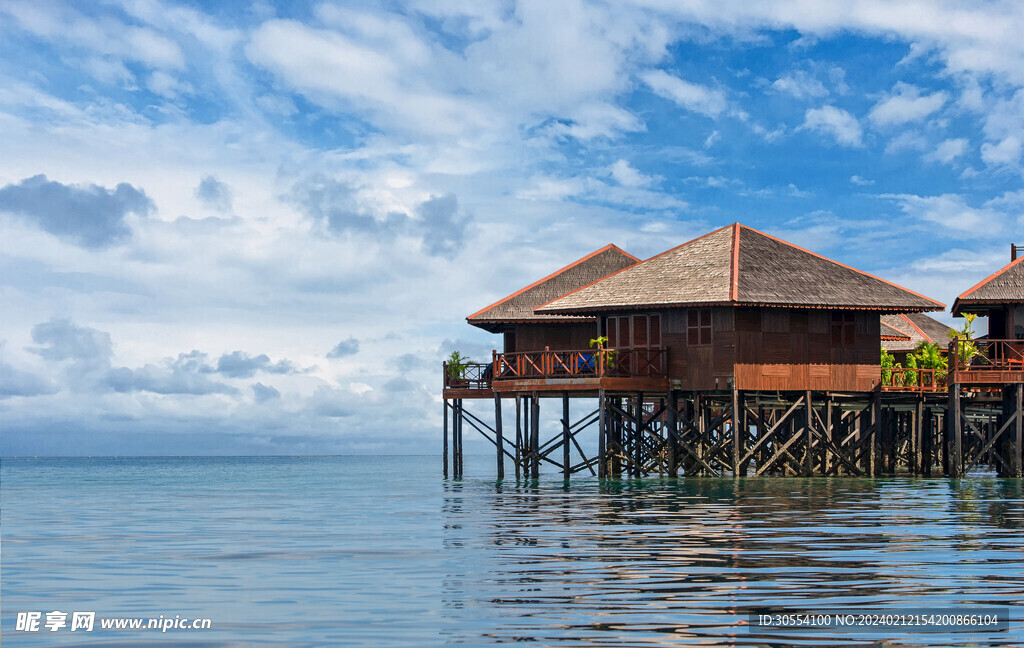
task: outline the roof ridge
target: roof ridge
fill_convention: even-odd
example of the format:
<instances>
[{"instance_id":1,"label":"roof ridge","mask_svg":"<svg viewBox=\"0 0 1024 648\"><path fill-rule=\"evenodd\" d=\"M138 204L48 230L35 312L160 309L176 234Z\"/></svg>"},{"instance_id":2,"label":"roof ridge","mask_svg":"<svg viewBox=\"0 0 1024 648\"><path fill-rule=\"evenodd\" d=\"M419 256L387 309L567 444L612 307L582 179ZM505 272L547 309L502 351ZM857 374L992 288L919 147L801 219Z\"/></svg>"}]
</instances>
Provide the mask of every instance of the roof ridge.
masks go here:
<instances>
[{"instance_id":1,"label":"roof ridge","mask_svg":"<svg viewBox=\"0 0 1024 648\"><path fill-rule=\"evenodd\" d=\"M738 221L732 225L733 233L732 248L730 258L730 284L729 295L730 301L738 302L739 272L739 260L740 232L741 226Z\"/></svg>"},{"instance_id":2,"label":"roof ridge","mask_svg":"<svg viewBox=\"0 0 1024 648\"><path fill-rule=\"evenodd\" d=\"M899 315L906 321L929 343L933 344L936 342L928 335L908 317L907 317L906 313L900 313Z\"/></svg>"},{"instance_id":3,"label":"roof ridge","mask_svg":"<svg viewBox=\"0 0 1024 648\"><path fill-rule=\"evenodd\" d=\"M1024 256L1021 256L1007 264L975 285L967 291L957 297L956 301L967 298L972 293L976 291L983 286L996 278L1008 270L1015 265L1024 261Z\"/></svg>"},{"instance_id":4,"label":"roof ridge","mask_svg":"<svg viewBox=\"0 0 1024 648\"><path fill-rule=\"evenodd\" d=\"M641 262L638 258L627 253L616 245L610 243L569 264L515 292L481 309L466 317L467 320L470 320L544 283L604 252L614 249L635 261L634 265Z\"/></svg>"},{"instance_id":5,"label":"roof ridge","mask_svg":"<svg viewBox=\"0 0 1024 648\"><path fill-rule=\"evenodd\" d=\"M680 249L684 247L722 231L733 226L728 225L681 244L670 249L635 264L628 266L568 292L534 308L534 312L546 307L554 302L566 297L632 268L635 268Z\"/></svg>"},{"instance_id":6,"label":"roof ridge","mask_svg":"<svg viewBox=\"0 0 1024 648\"><path fill-rule=\"evenodd\" d=\"M889 281L876 276L804 248L745 225L739 224L739 227L744 228L773 240L777 242L805 253L842 267L861 275L871 278L935 304L944 310L946 305L942 303Z\"/></svg>"}]
</instances>

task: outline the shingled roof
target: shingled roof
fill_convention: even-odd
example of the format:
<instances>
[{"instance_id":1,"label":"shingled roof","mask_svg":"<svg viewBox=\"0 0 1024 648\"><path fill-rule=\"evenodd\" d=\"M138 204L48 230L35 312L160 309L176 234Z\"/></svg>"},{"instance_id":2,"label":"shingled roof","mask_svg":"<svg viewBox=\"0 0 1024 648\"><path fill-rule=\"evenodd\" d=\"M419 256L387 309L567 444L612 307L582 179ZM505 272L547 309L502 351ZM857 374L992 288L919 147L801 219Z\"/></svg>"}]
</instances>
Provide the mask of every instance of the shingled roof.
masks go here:
<instances>
[{"instance_id":1,"label":"shingled roof","mask_svg":"<svg viewBox=\"0 0 1024 648\"><path fill-rule=\"evenodd\" d=\"M883 321L881 323L881 339L883 342L883 347L885 341L901 341L906 342L911 339L909 334Z\"/></svg>"},{"instance_id":2,"label":"shingled roof","mask_svg":"<svg viewBox=\"0 0 1024 648\"><path fill-rule=\"evenodd\" d=\"M949 344L948 333L955 330L942 322L922 313L902 313L900 314L886 314L881 316L882 332L882 347L891 352L898 352L913 351L922 341L937 344L944 350ZM886 326L904 332L908 337L903 340L886 340Z\"/></svg>"},{"instance_id":3,"label":"shingled roof","mask_svg":"<svg viewBox=\"0 0 1024 648\"><path fill-rule=\"evenodd\" d=\"M536 309L536 313L559 314L576 314L691 305L737 305L869 310L885 312L918 312L944 309L944 304L737 223L715 231L571 292Z\"/></svg>"},{"instance_id":4,"label":"shingled roof","mask_svg":"<svg viewBox=\"0 0 1024 648\"><path fill-rule=\"evenodd\" d=\"M638 258L628 254L616 246L610 244L574 262L467 317L469 323L492 332L499 332L509 324L558 321L585 321L592 318L584 316L569 317L549 314L545 315L534 313L536 307L582 286L586 285L639 262Z\"/></svg>"},{"instance_id":5,"label":"shingled roof","mask_svg":"<svg viewBox=\"0 0 1024 648\"><path fill-rule=\"evenodd\" d=\"M965 312L975 312L979 310L987 310L988 306L1001 304L1016 303L1024 303L1024 256L1013 261L985 279L958 297L954 302L952 313L956 316L960 316Z\"/></svg>"}]
</instances>

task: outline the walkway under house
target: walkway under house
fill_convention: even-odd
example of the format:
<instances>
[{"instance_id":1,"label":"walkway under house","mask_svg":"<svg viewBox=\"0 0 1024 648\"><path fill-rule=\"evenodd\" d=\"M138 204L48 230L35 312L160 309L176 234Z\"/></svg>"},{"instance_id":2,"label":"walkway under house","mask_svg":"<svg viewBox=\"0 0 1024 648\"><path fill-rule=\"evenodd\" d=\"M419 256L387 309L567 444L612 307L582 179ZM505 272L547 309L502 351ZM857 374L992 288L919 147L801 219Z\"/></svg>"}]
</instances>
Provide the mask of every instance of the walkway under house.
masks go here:
<instances>
[{"instance_id":1,"label":"walkway under house","mask_svg":"<svg viewBox=\"0 0 1024 648\"><path fill-rule=\"evenodd\" d=\"M944 340L948 369L903 368L883 370L879 363L880 343L939 337L944 326L922 313L945 308L939 302L735 223L643 262L610 245L469 316L468 323L503 335L503 351L494 351L490 363L444 365L444 475L462 477L464 431L481 435L493 444L497 477L537 478L542 471L610 478L651 476L698 477L946 475L956 478L981 467L1006 477L1021 477L1024 458L1024 268L1018 259L958 298L953 313L981 313L991 319L989 338Z\"/></svg>"}]
</instances>

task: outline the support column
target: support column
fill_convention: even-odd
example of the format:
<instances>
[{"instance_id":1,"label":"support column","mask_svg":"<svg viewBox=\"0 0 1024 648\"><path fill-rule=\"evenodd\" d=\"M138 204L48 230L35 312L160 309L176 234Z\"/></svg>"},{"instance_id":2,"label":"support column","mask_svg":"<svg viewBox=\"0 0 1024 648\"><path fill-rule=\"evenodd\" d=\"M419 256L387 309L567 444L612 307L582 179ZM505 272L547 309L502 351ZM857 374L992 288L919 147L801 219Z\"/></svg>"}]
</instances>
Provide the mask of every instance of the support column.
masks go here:
<instances>
[{"instance_id":1,"label":"support column","mask_svg":"<svg viewBox=\"0 0 1024 648\"><path fill-rule=\"evenodd\" d=\"M666 441L667 445L667 470L669 478L675 478L678 474L678 454L679 450L678 443L678 392L674 390L670 390L668 398L668 403L666 423L667 427Z\"/></svg>"},{"instance_id":2,"label":"support column","mask_svg":"<svg viewBox=\"0 0 1024 648\"><path fill-rule=\"evenodd\" d=\"M516 442L515 445L515 475L517 480L521 479L523 455L522 450L523 445L522 424L522 397L516 393L515 398Z\"/></svg>"},{"instance_id":3,"label":"support column","mask_svg":"<svg viewBox=\"0 0 1024 648\"><path fill-rule=\"evenodd\" d=\"M869 476L873 478L878 476L879 471L880 449L880 440L882 429L881 389L877 389L873 394L872 399L872 416L874 427L870 440L869 465Z\"/></svg>"},{"instance_id":4,"label":"support column","mask_svg":"<svg viewBox=\"0 0 1024 648\"><path fill-rule=\"evenodd\" d=\"M930 407L925 408L922 421L923 427L921 438L921 452L923 460L921 466L921 474L926 477L930 477L933 460L933 444L935 425L935 421L933 413Z\"/></svg>"},{"instance_id":5,"label":"support column","mask_svg":"<svg viewBox=\"0 0 1024 648\"><path fill-rule=\"evenodd\" d=\"M598 475L599 479L603 479L607 477L607 444L608 424L606 404L606 396L604 390L599 390L598 395L598 441L599 445L598 452Z\"/></svg>"},{"instance_id":6,"label":"support column","mask_svg":"<svg viewBox=\"0 0 1024 648\"><path fill-rule=\"evenodd\" d=\"M745 428L744 421L745 419L743 407L742 397L739 391L734 387L732 391L732 426L733 442L732 447L734 479L746 475L746 467L740 465L745 449Z\"/></svg>"},{"instance_id":7,"label":"support column","mask_svg":"<svg viewBox=\"0 0 1024 648\"><path fill-rule=\"evenodd\" d=\"M813 446L813 434L812 430L813 422L813 413L812 394L810 390L805 391L805 438L806 448L804 472L807 477L813 476L814 461Z\"/></svg>"},{"instance_id":8,"label":"support column","mask_svg":"<svg viewBox=\"0 0 1024 648\"><path fill-rule=\"evenodd\" d=\"M947 418L948 437L947 441L951 446L950 451L948 476L955 478L962 477L962 425L960 415L960 404L959 384L951 383L949 389L949 402Z\"/></svg>"},{"instance_id":9,"label":"support column","mask_svg":"<svg viewBox=\"0 0 1024 648\"><path fill-rule=\"evenodd\" d=\"M500 480L504 479L504 447L502 421L502 411L500 394L495 393L495 432L497 452L497 479Z\"/></svg>"},{"instance_id":10,"label":"support column","mask_svg":"<svg viewBox=\"0 0 1024 648\"><path fill-rule=\"evenodd\" d=\"M642 392L637 392L635 400L632 425L633 429L632 440L632 464L631 475L634 477L640 477L642 473L644 454L644 447L642 430L644 421L643 410L643 396Z\"/></svg>"},{"instance_id":11,"label":"support column","mask_svg":"<svg viewBox=\"0 0 1024 648\"><path fill-rule=\"evenodd\" d=\"M1011 466L1013 477L1021 478L1024 471L1024 456L1021 455L1024 453L1024 384L1017 383L1016 388L1016 420L1015 427L1013 456Z\"/></svg>"},{"instance_id":12,"label":"support column","mask_svg":"<svg viewBox=\"0 0 1024 648\"><path fill-rule=\"evenodd\" d=\"M443 399L443 477L446 478L449 476L449 466L448 455L449 449L448 438L449 434L448 425L448 413L449 405L447 399Z\"/></svg>"},{"instance_id":13,"label":"support column","mask_svg":"<svg viewBox=\"0 0 1024 648\"><path fill-rule=\"evenodd\" d=\"M912 437L912 474L919 475L923 473L924 456L923 447L924 427L923 396L919 396L916 400L913 424Z\"/></svg>"},{"instance_id":14,"label":"support column","mask_svg":"<svg viewBox=\"0 0 1024 648\"><path fill-rule=\"evenodd\" d=\"M531 398L531 465L531 478L535 479L539 478L540 459L539 422L539 398L537 393L534 393Z\"/></svg>"},{"instance_id":15,"label":"support column","mask_svg":"<svg viewBox=\"0 0 1024 648\"><path fill-rule=\"evenodd\" d=\"M562 415L562 422L563 467L563 477L565 481L569 480L571 472L570 457L570 442L569 396L568 392L563 392L562 397L563 412Z\"/></svg>"}]
</instances>

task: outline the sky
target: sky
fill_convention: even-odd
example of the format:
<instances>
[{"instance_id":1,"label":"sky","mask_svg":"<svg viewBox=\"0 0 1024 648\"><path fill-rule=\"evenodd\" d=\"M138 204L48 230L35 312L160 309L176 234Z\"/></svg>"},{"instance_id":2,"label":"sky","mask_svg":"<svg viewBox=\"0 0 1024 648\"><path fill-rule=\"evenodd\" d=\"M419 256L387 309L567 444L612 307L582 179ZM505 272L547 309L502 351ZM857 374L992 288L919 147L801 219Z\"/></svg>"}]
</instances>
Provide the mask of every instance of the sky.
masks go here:
<instances>
[{"instance_id":1,"label":"sky","mask_svg":"<svg viewBox=\"0 0 1024 648\"><path fill-rule=\"evenodd\" d=\"M465 316L610 242L643 259L736 220L947 303L1009 260L1009 243L1024 243L1024 5L1018 2L661 0L585 1L213 2L3 0L0 13L0 453L7 455L118 455L430 453L440 449L441 362L453 349L483 361L501 340L465 323Z\"/></svg>"}]
</instances>

